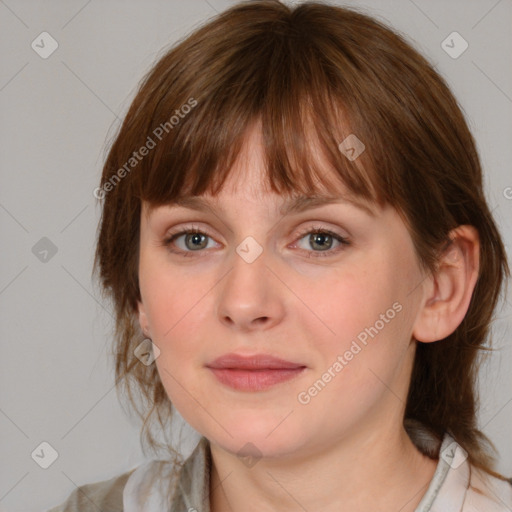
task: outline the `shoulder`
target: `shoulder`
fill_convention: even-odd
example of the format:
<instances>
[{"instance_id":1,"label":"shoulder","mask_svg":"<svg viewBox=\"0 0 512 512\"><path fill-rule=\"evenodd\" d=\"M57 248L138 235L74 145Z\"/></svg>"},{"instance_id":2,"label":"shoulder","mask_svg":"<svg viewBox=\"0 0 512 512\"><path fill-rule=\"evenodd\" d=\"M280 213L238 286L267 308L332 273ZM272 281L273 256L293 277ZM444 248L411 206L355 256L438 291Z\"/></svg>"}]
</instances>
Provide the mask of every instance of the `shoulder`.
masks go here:
<instances>
[{"instance_id":1,"label":"shoulder","mask_svg":"<svg viewBox=\"0 0 512 512\"><path fill-rule=\"evenodd\" d=\"M99 510L103 510L111 512L123 512L123 492L127 481L136 468L107 480L101 481L80 486L72 492L65 502L54 508L47 510L47 512L96 512Z\"/></svg>"},{"instance_id":2,"label":"shoulder","mask_svg":"<svg viewBox=\"0 0 512 512\"><path fill-rule=\"evenodd\" d=\"M502 480L486 473L471 466L471 475L464 505L463 511L465 512L485 510L487 512L507 512L512 510L512 480Z\"/></svg>"},{"instance_id":3,"label":"shoulder","mask_svg":"<svg viewBox=\"0 0 512 512\"><path fill-rule=\"evenodd\" d=\"M157 511L169 509L169 503L173 503L172 510L186 510L185 504L192 500L202 503L206 500L211 462L208 441L203 437L184 463L179 458L164 460L152 459L124 473L110 479L80 486L75 489L64 503L44 512L133 512L143 510L153 510Z\"/></svg>"},{"instance_id":4,"label":"shoulder","mask_svg":"<svg viewBox=\"0 0 512 512\"><path fill-rule=\"evenodd\" d=\"M477 468L468 460L467 453L455 440L450 434L445 433L441 443L429 433L416 429L412 438L422 452L438 460L437 467L427 490L415 512L445 512L449 511L472 512L512 512L512 482L498 478L484 471Z\"/></svg>"}]
</instances>

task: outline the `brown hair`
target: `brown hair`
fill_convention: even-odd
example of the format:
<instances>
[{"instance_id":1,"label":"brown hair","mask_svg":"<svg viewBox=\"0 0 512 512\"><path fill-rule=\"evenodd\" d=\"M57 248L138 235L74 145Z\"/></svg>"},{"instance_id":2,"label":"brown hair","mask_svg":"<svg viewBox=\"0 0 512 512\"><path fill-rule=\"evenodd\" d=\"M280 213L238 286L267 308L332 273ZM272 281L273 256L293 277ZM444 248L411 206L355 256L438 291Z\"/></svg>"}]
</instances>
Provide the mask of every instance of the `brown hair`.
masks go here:
<instances>
[{"instance_id":1,"label":"brown hair","mask_svg":"<svg viewBox=\"0 0 512 512\"><path fill-rule=\"evenodd\" d=\"M106 158L99 192L103 202L95 262L104 291L114 301L116 320L116 382L144 421L142 431L152 449L158 445L150 430L152 414L156 414L161 427L171 416L171 405L154 365L146 366L135 357L134 348L144 339L137 322L139 230L142 200L153 206L169 203L182 195L218 194L242 146L247 129L254 121L261 121L269 184L276 193L314 193L320 183L325 183L325 172L312 151L313 140L349 191L369 200L394 206L406 221L419 258L425 268L432 271L450 230L460 225L471 224L479 231L481 245L479 278L466 316L454 333L438 343L418 343L405 414L405 423L420 422L439 438L448 431L468 453L470 463L496 476L490 441L477 427L477 373L493 314L508 268L503 244L484 197L481 168L474 141L457 102L442 77L402 37L378 21L355 10L310 1L291 8L275 0L241 2L212 19L166 53L144 78ZM355 160L345 157L338 145L351 133L364 143L366 150ZM143 399L138 407L134 391Z\"/></svg>"}]
</instances>

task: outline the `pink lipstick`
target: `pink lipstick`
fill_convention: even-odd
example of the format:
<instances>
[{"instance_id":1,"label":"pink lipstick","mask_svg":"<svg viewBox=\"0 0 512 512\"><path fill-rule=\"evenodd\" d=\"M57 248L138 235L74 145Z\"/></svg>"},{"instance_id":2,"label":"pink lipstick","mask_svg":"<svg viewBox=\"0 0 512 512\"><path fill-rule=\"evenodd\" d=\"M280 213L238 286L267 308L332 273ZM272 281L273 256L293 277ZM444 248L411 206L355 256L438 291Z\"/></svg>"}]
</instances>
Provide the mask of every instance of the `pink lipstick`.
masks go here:
<instances>
[{"instance_id":1,"label":"pink lipstick","mask_svg":"<svg viewBox=\"0 0 512 512\"><path fill-rule=\"evenodd\" d=\"M302 373L306 366L302 364L285 360L264 354L260 354L252 356L243 356L231 353L222 356L207 365L217 379L223 384L234 389L241 391L260 391L265 390L279 383L287 381Z\"/></svg>"}]
</instances>

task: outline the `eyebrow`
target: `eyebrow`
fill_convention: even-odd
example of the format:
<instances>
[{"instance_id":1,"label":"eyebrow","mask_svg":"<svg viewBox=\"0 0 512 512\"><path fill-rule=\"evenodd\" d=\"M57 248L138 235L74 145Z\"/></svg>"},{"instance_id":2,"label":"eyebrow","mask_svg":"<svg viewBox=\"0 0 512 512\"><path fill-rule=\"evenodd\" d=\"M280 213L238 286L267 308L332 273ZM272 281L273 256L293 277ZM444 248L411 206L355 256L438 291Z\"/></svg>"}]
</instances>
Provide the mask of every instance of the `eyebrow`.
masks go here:
<instances>
[{"instance_id":1,"label":"eyebrow","mask_svg":"<svg viewBox=\"0 0 512 512\"><path fill-rule=\"evenodd\" d=\"M336 196L322 195L303 195L290 198L284 201L284 204L280 207L279 212L283 217L291 213L299 213L317 207L329 204L350 204L364 211L374 218L375 212L366 204L353 198ZM207 199L200 196L183 196L172 201L170 207L176 206L183 207L200 211L206 211L215 214L215 208L218 208Z\"/></svg>"},{"instance_id":2,"label":"eyebrow","mask_svg":"<svg viewBox=\"0 0 512 512\"><path fill-rule=\"evenodd\" d=\"M374 211L369 206L362 202L352 198L347 197L319 195L308 196L306 195L302 195L285 201L283 205L280 209L280 213L284 216L290 213L298 213L317 207L329 204L350 204L365 211L371 216L375 216Z\"/></svg>"}]
</instances>

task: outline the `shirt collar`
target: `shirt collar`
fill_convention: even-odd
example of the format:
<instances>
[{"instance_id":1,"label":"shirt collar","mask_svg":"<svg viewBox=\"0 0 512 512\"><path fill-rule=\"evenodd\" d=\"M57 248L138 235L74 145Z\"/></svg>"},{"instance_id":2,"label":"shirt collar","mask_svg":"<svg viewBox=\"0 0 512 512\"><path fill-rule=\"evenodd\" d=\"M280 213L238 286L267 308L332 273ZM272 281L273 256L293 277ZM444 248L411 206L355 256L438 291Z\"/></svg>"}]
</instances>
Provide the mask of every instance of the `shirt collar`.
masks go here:
<instances>
[{"instance_id":1,"label":"shirt collar","mask_svg":"<svg viewBox=\"0 0 512 512\"><path fill-rule=\"evenodd\" d=\"M470 467L465 450L448 434L445 434L438 452L439 460L434 474L425 494L414 512L435 512L458 511L462 510L463 505L470 480Z\"/></svg>"},{"instance_id":2,"label":"shirt collar","mask_svg":"<svg viewBox=\"0 0 512 512\"><path fill-rule=\"evenodd\" d=\"M209 441L202 436L199 443L184 463L180 471L174 471L172 461L152 460L138 467L129 478L123 491L123 506L125 512L151 512L193 510L200 512L210 512L209 489L212 463ZM445 512L449 510L461 510L470 481L470 468L466 453L449 434L445 434L438 452L439 461L432 479L427 490L415 512Z\"/></svg>"},{"instance_id":3,"label":"shirt collar","mask_svg":"<svg viewBox=\"0 0 512 512\"><path fill-rule=\"evenodd\" d=\"M141 465L135 469L128 479L123 491L123 512L161 512L165 510L195 510L199 512L210 512L209 492L211 465L211 454L208 440L202 436L197 446L180 468L168 460L152 460Z\"/></svg>"}]
</instances>

